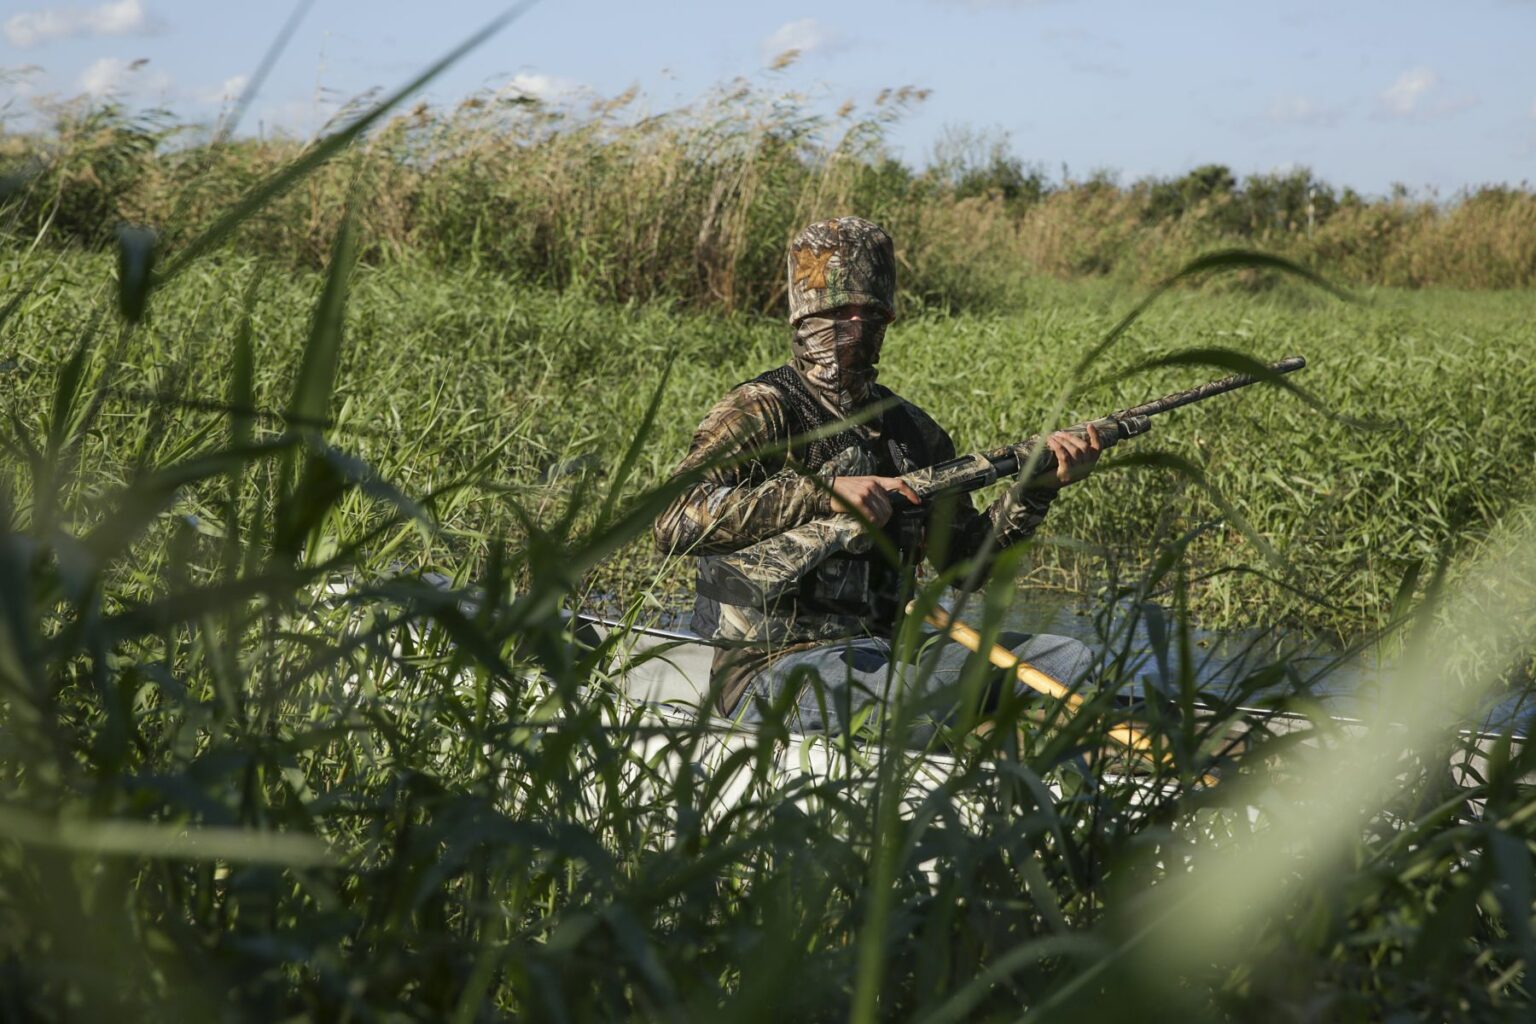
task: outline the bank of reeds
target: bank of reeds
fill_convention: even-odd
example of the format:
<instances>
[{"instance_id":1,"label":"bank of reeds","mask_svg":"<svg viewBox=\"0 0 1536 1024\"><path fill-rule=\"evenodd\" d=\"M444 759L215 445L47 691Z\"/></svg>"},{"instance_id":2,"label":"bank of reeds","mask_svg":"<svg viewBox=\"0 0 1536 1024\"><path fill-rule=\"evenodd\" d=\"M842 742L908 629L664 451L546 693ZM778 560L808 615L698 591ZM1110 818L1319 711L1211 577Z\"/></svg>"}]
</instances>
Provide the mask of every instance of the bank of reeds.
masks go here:
<instances>
[{"instance_id":1,"label":"bank of reeds","mask_svg":"<svg viewBox=\"0 0 1536 1024\"><path fill-rule=\"evenodd\" d=\"M561 618L590 567L642 533L671 492L644 479L655 402L603 478L575 475L562 490L508 486L481 431L500 380L530 376L516 340L554 335L540 372L561 405L583 377L581 320L560 308L546 325L505 309L494 324L447 301L430 311L430 330L484 343L485 364L453 367L456 388L367 387L371 419L358 423L359 363L424 363L407 344L367 346L370 311L350 307L358 234L339 231L312 301L257 302L277 274L221 289L194 227L220 213L192 195L193 228L164 230L175 247L153 275L142 236L122 235L117 281L103 261L11 253L0 299L0 326L29 341L0 361L10 403L0 434L0 1013L14 1019L614 1020L1050 1020L1527 1019L1530 1009L1534 747L1498 742L1465 771L1445 707L1468 707L1518 651L1534 598L1531 523L1509 515L1463 590L1415 601L1415 571L1403 572L1396 625L1415 624L1414 655L1391 697L1406 726L1370 719L1343 733L1301 692L1267 709L1297 713L1289 735L1230 705L1197 717L1184 550L1210 525L1165 522L1146 542L1168 552L1119 597L1173 594L1151 654L1174 681L1173 697L1123 708L1111 691L1138 679L1132 638L1105 615L1099 690L1083 712L1038 726L1021 703L1001 707L991 729L945 733L954 771L928 794L903 802L924 758L905 747L903 702L843 749L848 771L814 779L779 770L782 734L766 729L723 765L701 759L708 723L659 724L622 700L613 646L582 647ZM1132 713L1144 718L1158 758L1106 773L1098 737ZM526 534L514 545L460 513L475 492L514 508ZM1477 654L1448 701L1439 613ZM254 234L290 228L252 200L229 214ZM1306 682L1283 660L1258 667L1243 687ZM524 450L539 447L537 412L519 411L506 432ZM978 619L995 634L1011 590L1001 578ZM401 566L439 560L457 579L441 588ZM659 363L666 340L627 346L623 358ZM1168 355L1203 362L1237 356L1169 347ZM367 175L366 152L326 186ZM1225 743L1239 721L1254 726L1241 748ZM745 779L743 800L723 799L724 784ZM1401 479L1362 480L1380 498ZM426 358L454 359L421 333Z\"/></svg>"},{"instance_id":2,"label":"bank of reeds","mask_svg":"<svg viewBox=\"0 0 1536 1024\"><path fill-rule=\"evenodd\" d=\"M1189 573L1180 555L1205 527L1161 529L1152 541L1168 554L1112 597L1173 593L1171 615L1148 610L1153 651L1139 650L1133 623L1102 615L1097 689L1077 714L1006 700L984 730L944 729L934 749L913 750L906 728L923 709L897 702L856 737L819 741L845 753L835 770L814 774L785 759L778 725L714 750L722 722L651 714L623 699L619 644L580 645L560 614L580 601L583 574L645 530L676 485L628 487L651 447L644 424L615 470L559 493L509 488L494 476L494 444L446 480L433 477L446 440L478 425L424 389L374 396L390 410L352 436L315 427L353 402L355 361L390 358L349 337L353 235L343 231L303 332L257 308L255 285L233 304L202 280L161 283L136 323L129 274L76 309L83 334L3 372L25 376L30 402L8 410L0 507L0 1005L15 1019L836 1020L1149 1019L1211 1021L1404 1015L1473 1021L1529 1013L1531 802L1536 747L1495 743L1479 752L1445 728L1372 722L1339 736L1305 693L1312 676L1284 659L1251 659L1235 700L1193 714L1199 654L1183 608ZM1498 668L1530 607L1528 526L1487 581L1478 654ZM106 274L33 253L3 296L6 322L27 329L58 310L57 274ZM516 545L478 532L479 566L461 557L464 496L479 493L515 507L529 535ZM130 369L168 379L218 380L212 408L123 399ZM1103 758L1102 735L1131 714L1146 728L1155 756L1147 765ZM973 618L989 638L1000 632L1021 550L1014 550ZM1156 662L1173 689L1129 709L1114 698ZM395 439L389 471L358 453L379 428ZM1407 575L1400 619L1429 626L1437 604L1415 605ZM1485 664L1457 677L1467 705L1492 681ZM1254 714L1252 693L1286 681L1297 689ZM274 335L303 334L297 357L280 363ZM433 584L402 563L438 565L457 579ZM956 702L983 677L979 660L958 689L934 697ZM1415 664L1445 652L1427 632ZM1265 865L1251 880L1229 869L1234 860Z\"/></svg>"},{"instance_id":3,"label":"bank of reeds","mask_svg":"<svg viewBox=\"0 0 1536 1024\"><path fill-rule=\"evenodd\" d=\"M421 388L371 389L377 419L353 421L359 363L404 357L366 346L366 308L352 308L351 233L343 233L312 307L271 316L250 285L236 302L198 265L149 294L150 317L130 321L132 275L110 288L104 263L27 257L0 299L7 325L31 331L58 311L60 274L97 279L66 345L54 331L3 372L26 382L0 433L8 461L0 493L0 1003L14 1019L782 1020L1268 1020L1300 1016L1518 1019L1529 1011L1531 805L1536 747L1493 743L1477 754L1444 715L1409 732L1382 720L1340 734L1305 693L1312 675L1282 658L1250 660L1240 696L1289 681L1295 692L1193 714L1199 653L1183 607L1190 572L1181 555L1207 526L1168 525L1147 541L1167 554L1111 597L1172 593L1171 614L1145 608L1154 650L1139 650L1133 622L1100 616L1098 689L1078 714L1005 702L984 730L945 729L935 750L912 750L905 727L921 709L898 702L857 737L819 741L846 753L834 772L797 770L775 725L716 752L720 721L657 716L624 701L619 644L580 645L560 614L580 601L583 574L645 530L676 487L626 485L653 447L643 425L614 470L555 493L498 481L477 410ZM1482 696L1532 607L1528 525L1485 576L1477 665L1456 677L1464 706ZM219 383L207 407L124 399L134 376ZM476 529L461 502L485 493L516 509L529 534L515 545ZM1156 758L1141 765L1101 757L1102 735L1132 714L1147 729ZM972 618L989 638L1001 630L1017 548ZM1157 663L1172 692L1128 708L1114 697ZM1432 623L1436 601L1416 605L1408 573L1398 622ZM1413 664L1432 665L1447 649L1426 631ZM401 563L437 565L456 579L432 583ZM983 677L978 661L959 689L934 698L956 702ZM382 431L388 468L359 454ZM470 461L436 476L460 439ZM485 557L462 557L467 534Z\"/></svg>"},{"instance_id":4,"label":"bank of reeds","mask_svg":"<svg viewBox=\"0 0 1536 1024\"><path fill-rule=\"evenodd\" d=\"M358 197L365 261L407 251L491 269L511 281L575 288L615 301L664 299L723 310L781 311L783 246L794 227L819 217L853 212L885 224L897 239L908 302L951 307L1003 304L1023 276L1108 277L1139 284L1154 282L1202 251L1241 245L1282 253L1346 283L1412 287L1505 288L1536 285L1536 195L1525 187L1487 187L1443 204L1402 195L1372 201L1317 181L1304 171L1237 179L1222 166L1201 167L1180 178L1118 186L1106 178L1052 182L999 147L952 146L922 171L889 156L885 129L923 95L919 89L891 90L871 109L817 117L803 98L739 82L687 108L651 113L633 91L603 102L549 104L506 91L473 97L451 109L418 108L375 127L365 142L282 197L240 232L241 246L294 266L320 266L348 196ZM198 143L195 130L159 114L74 105L59 109L51 132L0 139L7 177L9 241L103 245L121 221L147 225L172 235L198 230L252 183L297 157L306 144L286 137Z\"/></svg>"}]
</instances>

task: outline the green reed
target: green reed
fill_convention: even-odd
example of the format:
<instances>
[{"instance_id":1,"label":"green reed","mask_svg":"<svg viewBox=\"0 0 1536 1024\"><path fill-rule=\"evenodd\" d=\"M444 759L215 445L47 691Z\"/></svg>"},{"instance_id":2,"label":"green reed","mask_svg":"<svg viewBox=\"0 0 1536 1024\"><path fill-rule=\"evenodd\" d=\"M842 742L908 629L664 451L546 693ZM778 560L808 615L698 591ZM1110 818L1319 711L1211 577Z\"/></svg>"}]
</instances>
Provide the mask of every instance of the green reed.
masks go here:
<instances>
[{"instance_id":1,"label":"green reed","mask_svg":"<svg viewBox=\"0 0 1536 1024\"><path fill-rule=\"evenodd\" d=\"M1379 760L1351 765L1348 816L1314 779L1388 727L1342 734L1302 696L1255 717L1227 703L1194 717L1192 621L1332 623L1353 638L1387 636L1473 697L1515 669L1531 611L1519 393L1529 378L1527 297L1387 296L1356 306L1276 291L1262 301L1207 294L1165 296L1080 380L1071 369L1130 304L1112 293L1025 284L1025 311L1006 317L914 317L891 334L891 381L953 423L963 447L1035 431L1057 405L1065 418L1124 405L1187 380L1192 367L1129 368L1183 352L1310 356L1308 386L1334 417L1268 388L1180 418L1157 440L1200 474L1137 467L1073 489L1052 516L1053 537L1005 558L977 623L996 636L1020 573L1170 604L1160 643L1181 697L1139 709L1169 763L1152 771L1098 756L1103 730L1126 715L1111 693L1133 675L1130 622L1103 616L1101 684L1086 713L1028 726L1016 704L984 735L952 730L929 755L905 749L903 724L920 710L897 704L823 777L778 770L783 738L770 729L720 751L708 721L658 718L621 697L617 643L578 644L562 616L593 584L618 583L630 619L644 619L676 574L651 560L644 537L693 422L721 388L781 358L783 325L597 302L580 289L513 288L493 269L356 264L372 242L365 222L328 236L323 275L294 274L242 253L196 258L196 237L238 239L265 207L253 202L211 235L175 231L157 277L143 239L124 235L117 282L107 258L8 245L2 265L6 465L0 485L0 921L0 999L15 1018L489 1019L1021 1019L1515 1018L1529 1011L1531 807L1525 744L1495 744L1459 774L1467 743L1421 728ZM1206 921L1154 897L1207 883L1225 909L1244 902L1223 869L1236 853L1267 867L1250 905ZM1483 603L1461 653L1434 628L1464 621L1468 593ZM1244 681L1253 690L1297 673L1280 660ZM937 755L954 765L935 786L912 789ZM1233 527L1239 519L1276 552L1268 565Z\"/></svg>"},{"instance_id":2,"label":"green reed","mask_svg":"<svg viewBox=\"0 0 1536 1024\"><path fill-rule=\"evenodd\" d=\"M1536 283L1536 197L1526 187L1488 186L1444 202L1400 196L1369 199L1315 180L1307 171L1238 179L1222 166L1201 167L1179 179L1050 181L1005 151L946 144L922 167L896 160L885 140L890 129L927 95L912 87L884 91L874 104L826 113L768 72L760 79L728 83L682 107L660 110L634 88L617 97L544 103L512 91L487 91L445 108L355 104L324 140L239 137L178 122L167 115L81 99L55 105L50 126L29 135L0 135L0 189L10 194L13 228L23 239L98 247L114 244L117 223L151 224L172 240L200 239L174 260L197 256L236 222L240 247L291 267L323 267L346 204L358 208L364 261L383 264L407 254L489 271L511 282L569 288L612 301L669 300L697 308L777 313L783 304L782 253L793 227L834 211L853 212L885 224L902 243L906 307L1009 309L1022 272L1068 279L1105 277L1146 287L1206 251L1237 246L1284 254L1345 283L1401 287L1524 288ZM1246 290L1265 287L1268 279L1249 273L1231 279Z\"/></svg>"}]
</instances>

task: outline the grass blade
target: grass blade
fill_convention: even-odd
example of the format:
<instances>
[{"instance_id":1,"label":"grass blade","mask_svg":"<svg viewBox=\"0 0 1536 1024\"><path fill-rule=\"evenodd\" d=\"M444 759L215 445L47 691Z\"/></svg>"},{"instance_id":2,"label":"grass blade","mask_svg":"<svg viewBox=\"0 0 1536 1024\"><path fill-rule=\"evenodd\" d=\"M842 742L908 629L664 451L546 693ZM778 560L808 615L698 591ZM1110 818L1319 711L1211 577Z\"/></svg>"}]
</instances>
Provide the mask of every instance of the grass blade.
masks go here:
<instances>
[{"instance_id":1,"label":"grass blade","mask_svg":"<svg viewBox=\"0 0 1536 1024\"><path fill-rule=\"evenodd\" d=\"M354 212L350 208L344 216L334 244L321 297L312 315L309 335L287 412L293 419L310 422L325 422L339 362L349 281L356 258L356 228Z\"/></svg>"}]
</instances>

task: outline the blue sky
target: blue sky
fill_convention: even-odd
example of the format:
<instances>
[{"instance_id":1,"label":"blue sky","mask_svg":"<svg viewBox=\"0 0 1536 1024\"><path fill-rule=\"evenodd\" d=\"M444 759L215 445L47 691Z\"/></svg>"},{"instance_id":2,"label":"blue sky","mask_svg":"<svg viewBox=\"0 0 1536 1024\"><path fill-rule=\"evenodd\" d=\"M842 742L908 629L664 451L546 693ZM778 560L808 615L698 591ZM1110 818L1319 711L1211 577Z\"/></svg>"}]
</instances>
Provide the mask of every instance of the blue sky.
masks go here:
<instances>
[{"instance_id":1,"label":"blue sky","mask_svg":"<svg viewBox=\"0 0 1536 1024\"><path fill-rule=\"evenodd\" d=\"M882 88L913 85L932 92L894 128L890 139L904 159L924 163L937 140L960 125L1009 140L1014 152L1057 176L1110 168L1126 182L1147 174L1173 175L1205 162L1225 162L1241 173L1307 165L1328 181L1380 195L1397 182L1446 195L1488 182L1536 182L1536 0L1430 2L1143 3L1115 0L850 0L838 4L546 0L438 80L427 97L441 102L510 83L562 103L639 87L652 111L674 106L740 75L771 89L802 90L828 112L849 99L867 108ZM10 0L0 19L0 103L17 126L37 96L114 93L132 104L164 104L189 117L211 119L254 68L292 9L291 4L176 0L112 0L65 4L47 0ZM442 0L437 4L315 0L243 126L311 133L341 100L375 86L397 85L503 8L480 0ZM793 47L801 58L782 72L766 70L774 54Z\"/></svg>"}]
</instances>

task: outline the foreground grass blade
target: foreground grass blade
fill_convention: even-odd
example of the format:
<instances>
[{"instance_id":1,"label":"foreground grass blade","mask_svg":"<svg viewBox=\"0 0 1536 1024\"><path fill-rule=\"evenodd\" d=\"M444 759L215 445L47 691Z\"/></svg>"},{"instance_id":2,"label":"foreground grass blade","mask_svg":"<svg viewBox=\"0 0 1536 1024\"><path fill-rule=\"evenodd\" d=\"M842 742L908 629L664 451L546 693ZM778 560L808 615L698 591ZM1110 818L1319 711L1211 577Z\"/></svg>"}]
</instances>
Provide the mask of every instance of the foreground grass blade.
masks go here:
<instances>
[{"instance_id":1,"label":"foreground grass blade","mask_svg":"<svg viewBox=\"0 0 1536 1024\"><path fill-rule=\"evenodd\" d=\"M244 115L260 91L273 67L302 21L313 6L314 0L297 0L293 10L246 83L239 96L216 130L214 144L226 141L233 135Z\"/></svg>"},{"instance_id":2,"label":"foreground grass blade","mask_svg":"<svg viewBox=\"0 0 1536 1024\"><path fill-rule=\"evenodd\" d=\"M628 481L647 442L654 433L654 428L666 391L667 383L673 370L670 359L662 371L633 439L627 448L613 476L599 516L599 522L607 522L612 516L621 497L624 486Z\"/></svg>"},{"instance_id":3,"label":"foreground grass blade","mask_svg":"<svg viewBox=\"0 0 1536 1024\"><path fill-rule=\"evenodd\" d=\"M347 291L357 252L355 216L350 209L344 217L333 246L323 291L312 315L309 335L287 410L290 417L299 422L326 422L329 402L334 389L343 336Z\"/></svg>"},{"instance_id":4,"label":"foreground grass blade","mask_svg":"<svg viewBox=\"0 0 1536 1024\"><path fill-rule=\"evenodd\" d=\"M66 362L59 370L52 398L43 449L32 461L33 529L40 535L46 534L52 527L62 482L60 478L68 447L79 422L77 407L83 386L90 346L94 338L97 321L93 321ZM17 438L29 448L24 435L18 430Z\"/></svg>"},{"instance_id":5,"label":"foreground grass blade","mask_svg":"<svg viewBox=\"0 0 1536 1024\"><path fill-rule=\"evenodd\" d=\"M22 843L56 850L114 856L163 857L305 867L327 864L333 859L323 844L314 837L243 829L153 824L128 820L49 821L15 808L0 808L0 834Z\"/></svg>"},{"instance_id":6,"label":"foreground grass blade","mask_svg":"<svg viewBox=\"0 0 1536 1024\"><path fill-rule=\"evenodd\" d=\"M156 235L148 229L126 226L119 228L117 242L119 311L129 323L137 324L144 315L153 278L153 270L156 253Z\"/></svg>"}]
</instances>

